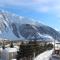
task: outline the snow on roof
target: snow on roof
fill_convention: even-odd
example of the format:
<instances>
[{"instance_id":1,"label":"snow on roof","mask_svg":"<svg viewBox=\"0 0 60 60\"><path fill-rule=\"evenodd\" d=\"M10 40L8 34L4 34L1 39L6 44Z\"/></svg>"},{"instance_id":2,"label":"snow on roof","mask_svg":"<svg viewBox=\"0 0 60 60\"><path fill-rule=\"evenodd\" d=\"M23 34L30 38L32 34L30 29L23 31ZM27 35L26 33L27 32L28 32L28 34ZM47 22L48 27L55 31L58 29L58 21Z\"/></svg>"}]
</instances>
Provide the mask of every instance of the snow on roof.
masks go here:
<instances>
[{"instance_id":1,"label":"snow on roof","mask_svg":"<svg viewBox=\"0 0 60 60\"><path fill-rule=\"evenodd\" d=\"M1 51L4 49L0 48L0 52Z\"/></svg>"},{"instance_id":2,"label":"snow on roof","mask_svg":"<svg viewBox=\"0 0 60 60\"><path fill-rule=\"evenodd\" d=\"M20 48L18 46L14 46L14 48Z\"/></svg>"},{"instance_id":3,"label":"snow on roof","mask_svg":"<svg viewBox=\"0 0 60 60\"><path fill-rule=\"evenodd\" d=\"M18 46L14 46L14 49L15 47L18 51L19 49L19 47Z\"/></svg>"},{"instance_id":4,"label":"snow on roof","mask_svg":"<svg viewBox=\"0 0 60 60\"><path fill-rule=\"evenodd\" d=\"M60 50L60 48L55 48L55 50Z\"/></svg>"},{"instance_id":5,"label":"snow on roof","mask_svg":"<svg viewBox=\"0 0 60 60\"><path fill-rule=\"evenodd\" d=\"M17 49L15 48L5 48L5 51L10 52L17 52Z\"/></svg>"},{"instance_id":6,"label":"snow on roof","mask_svg":"<svg viewBox=\"0 0 60 60\"><path fill-rule=\"evenodd\" d=\"M13 59L11 60L15 60L17 59Z\"/></svg>"}]
</instances>

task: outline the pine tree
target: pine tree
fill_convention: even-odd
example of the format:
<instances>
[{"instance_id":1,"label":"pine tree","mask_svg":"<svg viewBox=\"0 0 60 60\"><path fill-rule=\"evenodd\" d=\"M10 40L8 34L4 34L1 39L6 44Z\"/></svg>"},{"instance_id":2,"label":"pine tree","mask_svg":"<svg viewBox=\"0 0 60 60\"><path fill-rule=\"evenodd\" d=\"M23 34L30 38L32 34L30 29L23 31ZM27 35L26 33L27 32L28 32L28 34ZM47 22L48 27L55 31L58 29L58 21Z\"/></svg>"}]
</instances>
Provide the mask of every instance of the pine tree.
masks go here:
<instances>
[{"instance_id":1,"label":"pine tree","mask_svg":"<svg viewBox=\"0 0 60 60\"><path fill-rule=\"evenodd\" d=\"M14 47L13 42L10 43L10 44L11 49L12 48Z\"/></svg>"},{"instance_id":2,"label":"pine tree","mask_svg":"<svg viewBox=\"0 0 60 60\"><path fill-rule=\"evenodd\" d=\"M3 45L2 48L5 49L5 45Z\"/></svg>"},{"instance_id":3,"label":"pine tree","mask_svg":"<svg viewBox=\"0 0 60 60\"><path fill-rule=\"evenodd\" d=\"M5 45L3 40L3 44L2 48L5 49Z\"/></svg>"},{"instance_id":4,"label":"pine tree","mask_svg":"<svg viewBox=\"0 0 60 60\"><path fill-rule=\"evenodd\" d=\"M22 60L25 56L26 60L32 59L31 58L33 55L33 51L31 45L27 44L21 44L20 47L19 51L17 53L17 60L21 59L22 57Z\"/></svg>"}]
</instances>

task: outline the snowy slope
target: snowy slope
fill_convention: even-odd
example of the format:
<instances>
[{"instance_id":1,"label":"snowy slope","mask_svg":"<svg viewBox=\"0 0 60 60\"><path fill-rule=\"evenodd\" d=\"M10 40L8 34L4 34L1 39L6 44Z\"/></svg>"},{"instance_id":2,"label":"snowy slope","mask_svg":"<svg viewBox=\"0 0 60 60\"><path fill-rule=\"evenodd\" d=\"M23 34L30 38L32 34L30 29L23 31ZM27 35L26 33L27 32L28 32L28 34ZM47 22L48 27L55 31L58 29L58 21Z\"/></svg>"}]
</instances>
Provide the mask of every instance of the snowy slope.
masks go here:
<instances>
[{"instance_id":1,"label":"snowy slope","mask_svg":"<svg viewBox=\"0 0 60 60\"><path fill-rule=\"evenodd\" d=\"M32 39L36 39L40 40L38 39L49 40L50 39L51 40L55 39L59 40L60 38L60 33L59 33L55 30L50 27L44 25L32 19L31 19L24 17L20 16L7 12L0 10L0 38L8 39L15 40L20 39L21 40L30 39L28 40Z\"/></svg>"},{"instance_id":2,"label":"snowy slope","mask_svg":"<svg viewBox=\"0 0 60 60\"><path fill-rule=\"evenodd\" d=\"M50 60L51 55L53 51L54 50L49 50L47 51L46 51L43 53L37 56L34 60Z\"/></svg>"}]
</instances>

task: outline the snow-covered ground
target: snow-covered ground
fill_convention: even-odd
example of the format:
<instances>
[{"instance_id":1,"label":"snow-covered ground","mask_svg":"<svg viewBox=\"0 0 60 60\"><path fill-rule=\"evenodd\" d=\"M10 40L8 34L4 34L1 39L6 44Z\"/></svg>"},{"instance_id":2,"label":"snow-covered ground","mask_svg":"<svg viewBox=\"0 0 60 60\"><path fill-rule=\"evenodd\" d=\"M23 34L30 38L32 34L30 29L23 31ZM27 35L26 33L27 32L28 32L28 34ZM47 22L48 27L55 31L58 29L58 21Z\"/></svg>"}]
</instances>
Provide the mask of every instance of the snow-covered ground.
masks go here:
<instances>
[{"instance_id":1,"label":"snow-covered ground","mask_svg":"<svg viewBox=\"0 0 60 60\"><path fill-rule=\"evenodd\" d=\"M51 55L53 51L54 50L48 50L43 53L37 56L34 60L50 60Z\"/></svg>"}]
</instances>

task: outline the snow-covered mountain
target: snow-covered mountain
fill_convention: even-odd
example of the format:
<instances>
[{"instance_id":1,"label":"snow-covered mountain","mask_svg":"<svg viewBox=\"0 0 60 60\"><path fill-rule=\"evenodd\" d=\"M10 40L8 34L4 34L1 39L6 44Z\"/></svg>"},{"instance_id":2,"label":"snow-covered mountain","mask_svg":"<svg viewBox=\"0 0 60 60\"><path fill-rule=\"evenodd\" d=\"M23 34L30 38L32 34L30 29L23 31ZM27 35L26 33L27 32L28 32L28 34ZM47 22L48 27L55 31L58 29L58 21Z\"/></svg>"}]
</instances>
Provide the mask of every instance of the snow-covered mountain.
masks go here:
<instances>
[{"instance_id":1,"label":"snow-covered mountain","mask_svg":"<svg viewBox=\"0 0 60 60\"><path fill-rule=\"evenodd\" d=\"M20 39L21 40L30 39L28 40L33 39L43 40L47 40L51 39L49 40L55 39L60 40L60 33L55 30L52 28L48 26L42 24L33 20L34 19L25 18L27 17L18 16L14 14L8 12L0 11L0 38L8 39L15 40Z\"/></svg>"}]
</instances>

